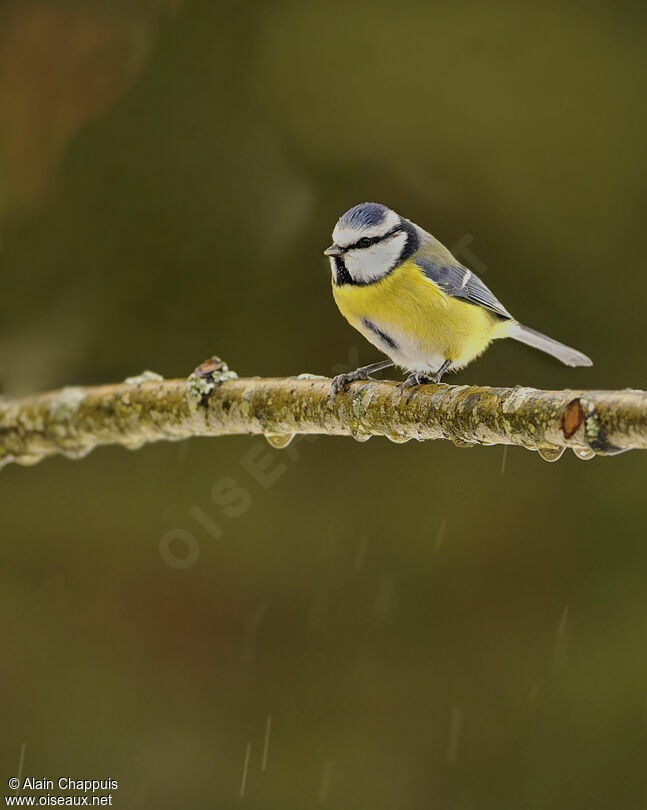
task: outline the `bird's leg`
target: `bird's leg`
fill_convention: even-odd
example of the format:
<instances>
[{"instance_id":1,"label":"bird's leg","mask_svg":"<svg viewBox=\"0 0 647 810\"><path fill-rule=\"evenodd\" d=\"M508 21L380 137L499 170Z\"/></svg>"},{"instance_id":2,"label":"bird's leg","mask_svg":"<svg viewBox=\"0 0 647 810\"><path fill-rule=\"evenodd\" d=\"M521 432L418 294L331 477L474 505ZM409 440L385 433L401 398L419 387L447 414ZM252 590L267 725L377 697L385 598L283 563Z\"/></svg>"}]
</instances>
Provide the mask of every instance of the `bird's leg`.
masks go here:
<instances>
[{"instance_id":1,"label":"bird's leg","mask_svg":"<svg viewBox=\"0 0 647 810\"><path fill-rule=\"evenodd\" d=\"M383 360L357 369L352 372L335 376L333 379L331 387L331 396L335 396L340 390L344 388L350 383L354 381L368 380L372 379L371 374L393 366L395 364L390 360Z\"/></svg>"},{"instance_id":2,"label":"bird's leg","mask_svg":"<svg viewBox=\"0 0 647 810\"><path fill-rule=\"evenodd\" d=\"M439 383L442 377L451 364L451 360L445 360L438 370L435 372L414 372L407 377L405 381L401 385L402 389L428 383Z\"/></svg>"},{"instance_id":3,"label":"bird's leg","mask_svg":"<svg viewBox=\"0 0 647 810\"><path fill-rule=\"evenodd\" d=\"M442 377L449 368L452 361L448 359L446 359L433 376L433 382L437 384L441 381Z\"/></svg>"}]
</instances>

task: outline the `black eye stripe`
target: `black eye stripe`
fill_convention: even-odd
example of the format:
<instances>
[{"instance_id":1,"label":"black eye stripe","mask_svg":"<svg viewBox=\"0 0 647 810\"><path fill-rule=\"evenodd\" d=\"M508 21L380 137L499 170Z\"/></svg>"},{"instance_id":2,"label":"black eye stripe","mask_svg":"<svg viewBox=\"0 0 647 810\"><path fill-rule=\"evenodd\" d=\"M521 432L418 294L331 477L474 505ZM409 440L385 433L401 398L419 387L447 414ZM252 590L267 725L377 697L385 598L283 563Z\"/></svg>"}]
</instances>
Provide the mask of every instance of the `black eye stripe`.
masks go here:
<instances>
[{"instance_id":1,"label":"black eye stripe","mask_svg":"<svg viewBox=\"0 0 647 810\"><path fill-rule=\"evenodd\" d=\"M360 239L357 243L361 248L365 248L371 246L379 241L379 237L373 237L371 238L365 237Z\"/></svg>"},{"instance_id":2,"label":"black eye stripe","mask_svg":"<svg viewBox=\"0 0 647 810\"><path fill-rule=\"evenodd\" d=\"M403 230L401 225L397 225L389 231L381 236L370 237L363 237L356 242L343 248L344 252L355 249L363 249L378 243L388 237L400 232Z\"/></svg>"}]
</instances>

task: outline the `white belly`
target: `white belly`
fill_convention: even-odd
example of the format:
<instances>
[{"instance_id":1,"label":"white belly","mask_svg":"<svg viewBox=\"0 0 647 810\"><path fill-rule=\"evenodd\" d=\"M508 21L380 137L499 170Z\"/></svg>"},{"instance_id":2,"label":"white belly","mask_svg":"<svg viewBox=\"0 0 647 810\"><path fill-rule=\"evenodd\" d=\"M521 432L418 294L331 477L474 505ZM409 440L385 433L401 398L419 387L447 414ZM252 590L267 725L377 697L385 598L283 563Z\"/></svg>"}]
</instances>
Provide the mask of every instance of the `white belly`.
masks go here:
<instances>
[{"instance_id":1,"label":"white belly","mask_svg":"<svg viewBox=\"0 0 647 810\"><path fill-rule=\"evenodd\" d=\"M430 353L428 344L424 351L418 340L391 327L387 327L372 319L364 319L357 327L367 340L390 358L397 365L410 371L433 372L437 371L446 360L439 348Z\"/></svg>"}]
</instances>

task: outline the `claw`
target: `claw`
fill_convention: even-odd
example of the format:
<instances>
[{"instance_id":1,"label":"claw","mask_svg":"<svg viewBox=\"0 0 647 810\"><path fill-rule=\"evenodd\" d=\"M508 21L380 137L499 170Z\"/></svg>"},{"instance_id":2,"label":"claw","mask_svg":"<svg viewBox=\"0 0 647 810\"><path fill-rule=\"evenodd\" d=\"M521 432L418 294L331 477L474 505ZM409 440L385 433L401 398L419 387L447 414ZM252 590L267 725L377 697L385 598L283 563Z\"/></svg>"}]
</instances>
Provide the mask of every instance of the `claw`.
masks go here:
<instances>
[{"instance_id":1,"label":"claw","mask_svg":"<svg viewBox=\"0 0 647 810\"><path fill-rule=\"evenodd\" d=\"M346 386L355 381L366 381L372 378L368 374L360 369L353 372L338 375L334 377L331 386L331 397L335 397L340 391L346 388Z\"/></svg>"},{"instance_id":2,"label":"claw","mask_svg":"<svg viewBox=\"0 0 647 810\"><path fill-rule=\"evenodd\" d=\"M389 359L379 361L359 368L352 372L338 375L333 378L330 394L331 399L334 399L338 392L352 382L374 380L371 374L393 366L393 362Z\"/></svg>"},{"instance_id":3,"label":"claw","mask_svg":"<svg viewBox=\"0 0 647 810\"><path fill-rule=\"evenodd\" d=\"M429 383L438 384L441 382L442 377L451 364L451 360L445 360L438 370L435 372L424 372L420 371L411 373L400 386L401 390L415 386Z\"/></svg>"},{"instance_id":4,"label":"claw","mask_svg":"<svg viewBox=\"0 0 647 810\"><path fill-rule=\"evenodd\" d=\"M415 372L411 374L401 383L400 388L405 389L424 384L433 383L437 383L439 379L437 374L421 372Z\"/></svg>"}]
</instances>

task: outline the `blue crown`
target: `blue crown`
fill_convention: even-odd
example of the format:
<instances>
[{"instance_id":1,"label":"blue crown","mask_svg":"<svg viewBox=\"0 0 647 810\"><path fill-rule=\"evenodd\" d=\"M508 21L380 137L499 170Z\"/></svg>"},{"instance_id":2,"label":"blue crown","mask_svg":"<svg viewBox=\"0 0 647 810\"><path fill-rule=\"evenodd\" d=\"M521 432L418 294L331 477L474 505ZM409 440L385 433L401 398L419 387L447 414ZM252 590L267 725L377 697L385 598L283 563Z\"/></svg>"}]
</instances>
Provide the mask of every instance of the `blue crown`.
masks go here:
<instances>
[{"instance_id":1,"label":"blue crown","mask_svg":"<svg viewBox=\"0 0 647 810\"><path fill-rule=\"evenodd\" d=\"M384 220L389 209L385 206L380 204L369 202L356 205L343 214L339 221L341 225L348 226L357 229L379 225Z\"/></svg>"}]
</instances>

